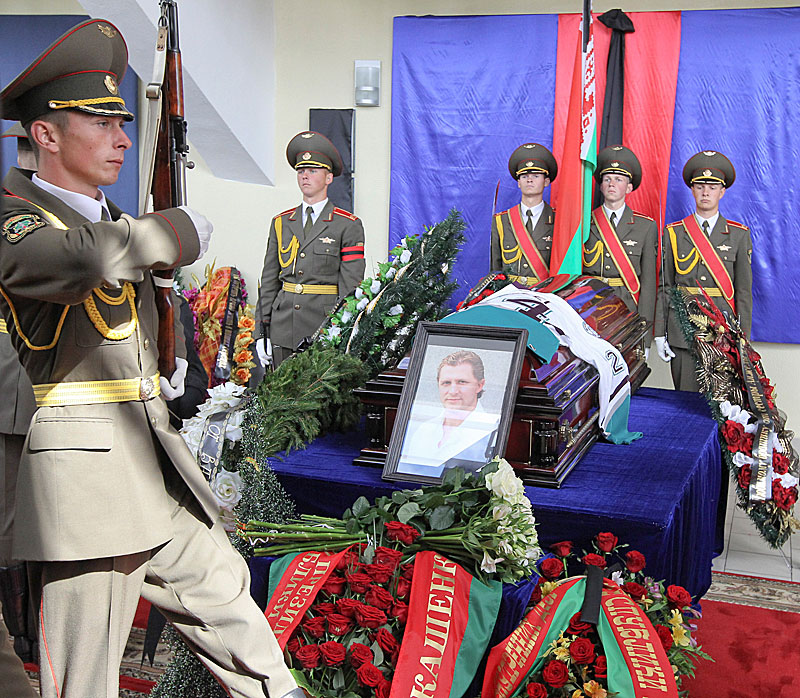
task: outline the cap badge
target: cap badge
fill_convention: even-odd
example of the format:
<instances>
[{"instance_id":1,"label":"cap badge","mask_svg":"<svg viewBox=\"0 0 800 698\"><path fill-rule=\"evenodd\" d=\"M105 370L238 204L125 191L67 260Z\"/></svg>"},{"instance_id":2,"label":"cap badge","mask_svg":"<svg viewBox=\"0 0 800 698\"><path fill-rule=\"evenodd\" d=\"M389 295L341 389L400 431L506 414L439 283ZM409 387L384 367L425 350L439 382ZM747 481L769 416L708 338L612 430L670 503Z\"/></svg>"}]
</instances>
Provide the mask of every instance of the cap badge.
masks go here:
<instances>
[{"instance_id":1,"label":"cap badge","mask_svg":"<svg viewBox=\"0 0 800 698\"><path fill-rule=\"evenodd\" d=\"M710 151L710 150L708 151L703 151L703 154L710 157L711 156L713 156L717 154L715 151Z\"/></svg>"},{"instance_id":2,"label":"cap badge","mask_svg":"<svg viewBox=\"0 0 800 698\"><path fill-rule=\"evenodd\" d=\"M622 146L612 146L611 149L615 151L620 151L622 150Z\"/></svg>"},{"instance_id":3,"label":"cap badge","mask_svg":"<svg viewBox=\"0 0 800 698\"><path fill-rule=\"evenodd\" d=\"M610 163L610 167L617 168L620 166L619 162L615 162L617 161Z\"/></svg>"},{"instance_id":4,"label":"cap badge","mask_svg":"<svg viewBox=\"0 0 800 698\"><path fill-rule=\"evenodd\" d=\"M527 161L525 164L526 167L532 167L534 165L533 161Z\"/></svg>"},{"instance_id":5,"label":"cap badge","mask_svg":"<svg viewBox=\"0 0 800 698\"><path fill-rule=\"evenodd\" d=\"M535 148L535 144L533 144L527 143L528 144L524 144L522 147L527 149L531 149Z\"/></svg>"},{"instance_id":6,"label":"cap badge","mask_svg":"<svg viewBox=\"0 0 800 698\"><path fill-rule=\"evenodd\" d=\"M98 28L108 39L115 37L117 33L113 28L107 25L97 24Z\"/></svg>"},{"instance_id":7,"label":"cap badge","mask_svg":"<svg viewBox=\"0 0 800 698\"><path fill-rule=\"evenodd\" d=\"M711 170L707 169L705 169L702 174L705 177L710 177L712 174Z\"/></svg>"},{"instance_id":8,"label":"cap badge","mask_svg":"<svg viewBox=\"0 0 800 698\"><path fill-rule=\"evenodd\" d=\"M302 160L306 161L311 159L311 153L307 151L308 152L304 152L301 157L303 159Z\"/></svg>"},{"instance_id":9,"label":"cap badge","mask_svg":"<svg viewBox=\"0 0 800 698\"><path fill-rule=\"evenodd\" d=\"M301 134L301 137L307 139L312 138L314 134L310 132L305 132Z\"/></svg>"},{"instance_id":10,"label":"cap badge","mask_svg":"<svg viewBox=\"0 0 800 698\"><path fill-rule=\"evenodd\" d=\"M117 84L114 78L110 75L106 75L104 79L105 86L111 95L118 95L119 92Z\"/></svg>"}]
</instances>

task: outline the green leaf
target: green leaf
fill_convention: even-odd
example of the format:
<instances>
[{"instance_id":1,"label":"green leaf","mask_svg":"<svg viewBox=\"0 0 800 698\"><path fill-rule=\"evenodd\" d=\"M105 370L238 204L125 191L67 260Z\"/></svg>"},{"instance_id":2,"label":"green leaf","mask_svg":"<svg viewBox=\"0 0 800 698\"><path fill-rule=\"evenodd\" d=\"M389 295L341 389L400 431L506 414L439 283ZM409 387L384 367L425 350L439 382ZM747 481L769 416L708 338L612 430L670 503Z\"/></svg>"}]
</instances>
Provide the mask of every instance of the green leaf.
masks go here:
<instances>
[{"instance_id":1,"label":"green leaf","mask_svg":"<svg viewBox=\"0 0 800 698\"><path fill-rule=\"evenodd\" d=\"M384 662L384 654L379 644L376 641L371 644L370 648L373 652L374 656L373 663L376 666L378 666Z\"/></svg>"},{"instance_id":2,"label":"green leaf","mask_svg":"<svg viewBox=\"0 0 800 698\"><path fill-rule=\"evenodd\" d=\"M460 487L463 481L464 475L464 471L460 468L451 468L447 470L446 469L443 483L456 489Z\"/></svg>"},{"instance_id":3,"label":"green leaf","mask_svg":"<svg viewBox=\"0 0 800 698\"><path fill-rule=\"evenodd\" d=\"M364 560L366 564L372 564L375 552L375 546L371 543L363 550L362 555Z\"/></svg>"},{"instance_id":4,"label":"green leaf","mask_svg":"<svg viewBox=\"0 0 800 698\"><path fill-rule=\"evenodd\" d=\"M429 518L431 529L434 530L444 530L452 526L455 520L455 516L454 507L447 505L435 507Z\"/></svg>"},{"instance_id":5,"label":"green leaf","mask_svg":"<svg viewBox=\"0 0 800 698\"><path fill-rule=\"evenodd\" d=\"M400 507L397 513L398 520L403 523L407 523L415 516L419 515L421 512L419 505L415 502L408 502Z\"/></svg>"},{"instance_id":6,"label":"green leaf","mask_svg":"<svg viewBox=\"0 0 800 698\"><path fill-rule=\"evenodd\" d=\"M408 494L404 491L398 490L392 491L391 499L393 503L400 505L404 504L409 498Z\"/></svg>"},{"instance_id":7,"label":"green leaf","mask_svg":"<svg viewBox=\"0 0 800 698\"><path fill-rule=\"evenodd\" d=\"M332 685L333 689L338 690L342 689L345 685L345 681L344 672L340 667L335 673L332 679Z\"/></svg>"},{"instance_id":8,"label":"green leaf","mask_svg":"<svg viewBox=\"0 0 800 698\"><path fill-rule=\"evenodd\" d=\"M358 517L362 516L364 513L370 509L370 504L366 497L360 496L353 505L352 508L353 514Z\"/></svg>"}]
</instances>

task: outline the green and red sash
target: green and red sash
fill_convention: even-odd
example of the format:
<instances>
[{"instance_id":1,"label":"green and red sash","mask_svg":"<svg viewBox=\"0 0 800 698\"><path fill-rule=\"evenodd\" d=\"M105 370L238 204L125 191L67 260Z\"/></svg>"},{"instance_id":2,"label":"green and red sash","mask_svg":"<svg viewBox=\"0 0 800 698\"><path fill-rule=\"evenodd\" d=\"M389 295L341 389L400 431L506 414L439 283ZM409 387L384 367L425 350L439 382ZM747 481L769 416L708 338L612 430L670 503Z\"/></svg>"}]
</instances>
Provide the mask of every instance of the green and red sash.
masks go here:
<instances>
[{"instance_id":1,"label":"green and red sash","mask_svg":"<svg viewBox=\"0 0 800 698\"><path fill-rule=\"evenodd\" d=\"M270 589L274 589L270 596L265 614L282 650L285 646L293 631L303 618L306 612L314 602L318 593L346 550L337 553L311 552L288 554L273 563L270 569Z\"/></svg>"},{"instance_id":2,"label":"green and red sash","mask_svg":"<svg viewBox=\"0 0 800 698\"><path fill-rule=\"evenodd\" d=\"M550 276L550 272L539 251L529 236L527 229L522 221L519 206L515 206L508 210L510 220L512 224L512 230L523 253L539 281L546 279Z\"/></svg>"},{"instance_id":3,"label":"green and red sash","mask_svg":"<svg viewBox=\"0 0 800 698\"><path fill-rule=\"evenodd\" d=\"M681 221L704 264L709 270L717 286L735 314L734 293L733 283L728 272L709 238L700 228L694 215L691 214Z\"/></svg>"},{"instance_id":4,"label":"green and red sash","mask_svg":"<svg viewBox=\"0 0 800 698\"><path fill-rule=\"evenodd\" d=\"M605 209L601 206L592 212L592 217L602 240L620 274L626 286L637 305L639 300L640 282L633 266L606 214Z\"/></svg>"},{"instance_id":5,"label":"green and red sash","mask_svg":"<svg viewBox=\"0 0 800 698\"><path fill-rule=\"evenodd\" d=\"M459 565L432 551L423 551L416 555L407 623L392 683L390 698L441 698L460 697L466 690L477 672L482 657L489 642L501 601L502 585L494 580L488 586L474 578Z\"/></svg>"},{"instance_id":6,"label":"green and red sash","mask_svg":"<svg viewBox=\"0 0 800 698\"><path fill-rule=\"evenodd\" d=\"M600 616L597 628L607 660L608 690L617 694L621 698L677 698L677 689L672 668L658 636L642 609L612 581L604 580ZM546 661L544 653L550 645L568 625L572 616L580 610L584 598L586 577L575 577L564 581L533 608L514 632L504 641L491 650L489 657L481 695L485 698L510 698L531 672L538 671Z\"/></svg>"}]
</instances>

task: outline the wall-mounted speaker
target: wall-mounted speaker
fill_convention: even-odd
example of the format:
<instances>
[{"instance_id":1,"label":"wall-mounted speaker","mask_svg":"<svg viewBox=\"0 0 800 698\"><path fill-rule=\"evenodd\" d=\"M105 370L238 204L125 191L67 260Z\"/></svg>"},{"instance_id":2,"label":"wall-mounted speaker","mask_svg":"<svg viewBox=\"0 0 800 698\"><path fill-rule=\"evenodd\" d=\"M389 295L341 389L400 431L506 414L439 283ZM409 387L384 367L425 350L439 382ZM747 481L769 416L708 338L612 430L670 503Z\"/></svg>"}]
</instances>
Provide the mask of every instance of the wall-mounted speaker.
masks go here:
<instances>
[{"instance_id":1,"label":"wall-mounted speaker","mask_svg":"<svg viewBox=\"0 0 800 698\"><path fill-rule=\"evenodd\" d=\"M381 64L380 60L354 60L354 101L356 106L380 106L380 86Z\"/></svg>"}]
</instances>

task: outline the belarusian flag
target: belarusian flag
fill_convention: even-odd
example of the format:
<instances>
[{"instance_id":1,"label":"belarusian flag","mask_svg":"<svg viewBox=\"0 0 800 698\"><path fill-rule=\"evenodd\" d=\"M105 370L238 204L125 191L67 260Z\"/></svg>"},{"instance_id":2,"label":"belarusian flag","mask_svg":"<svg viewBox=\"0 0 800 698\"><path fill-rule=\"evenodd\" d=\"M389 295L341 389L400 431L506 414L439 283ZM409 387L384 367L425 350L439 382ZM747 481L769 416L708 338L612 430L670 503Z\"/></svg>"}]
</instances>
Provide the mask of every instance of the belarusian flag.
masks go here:
<instances>
[{"instance_id":1,"label":"belarusian flag","mask_svg":"<svg viewBox=\"0 0 800 698\"><path fill-rule=\"evenodd\" d=\"M597 143L595 101L595 70L591 7L591 0L583 0L583 16L574 66L562 161L559 168L560 182L550 264L550 275L565 274L580 274L582 270L582 244L588 237L592 203L592 177L596 164Z\"/></svg>"}]
</instances>

